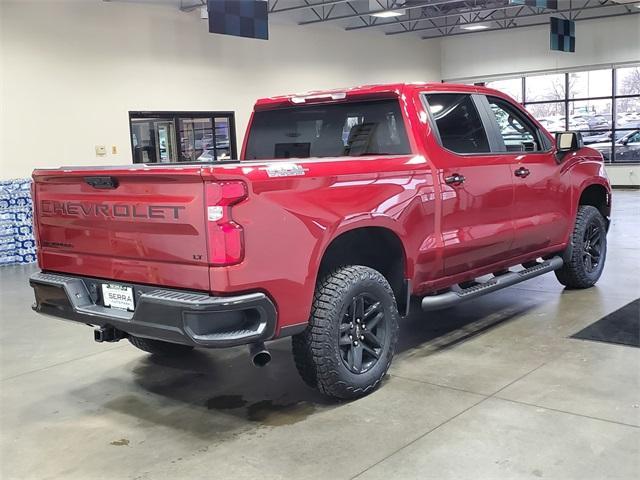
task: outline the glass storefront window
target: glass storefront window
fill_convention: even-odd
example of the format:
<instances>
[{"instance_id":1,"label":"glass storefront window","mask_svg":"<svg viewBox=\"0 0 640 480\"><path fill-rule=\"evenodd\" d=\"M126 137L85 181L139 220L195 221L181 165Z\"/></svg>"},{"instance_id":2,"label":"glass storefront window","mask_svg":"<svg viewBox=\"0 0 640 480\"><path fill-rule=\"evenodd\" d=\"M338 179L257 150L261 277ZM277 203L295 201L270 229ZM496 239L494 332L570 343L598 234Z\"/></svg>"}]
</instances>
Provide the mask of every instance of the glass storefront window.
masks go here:
<instances>
[{"instance_id":1,"label":"glass storefront window","mask_svg":"<svg viewBox=\"0 0 640 480\"><path fill-rule=\"evenodd\" d=\"M616 100L616 124L617 128L640 128L640 97L630 97L628 98L620 98Z\"/></svg>"},{"instance_id":2,"label":"glass storefront window","mask_svg":"<svg viewBox=\"0 0 640 480\"><path fill-rule=\"evenodd\" d=\"M564 102L552 102L548 103L531 104L526 106L527 109L549 132L554 133L566 130L566 119L565 106Z\"/></svg>"},{"instance_id":3,"label":"glass storefront window","mask_svg":"<svg viewBox=\"0 0 640 480\"><path fill-rule=\"evenodd\" d=\"M615 163L640 162L640 129L634 130L617 130L614 140L612 133L609 132L608 138L604 138L599 142L589 144L590 147L600 151L606 161L612 161L612 149L615 156L613 156Z\"/></svg>"},{"instance_id":4,"label":"glass storefront window","mask_svg":"<svg viewBox=\"0 0 640 480\"><path fill-rule=\"evenodd\" d=\"M595 100L573 101L569 102L569 129L585 132L590 132L608 130L612 128L612 117L611 110L612 102L609 98L604 100Z\"/></svg>"},{"instance_id":5,"label":"glass storefront window","mask_svg":"<svg viewBox=\"0 0 640 480\"><path fill-rule=\"evenodd\" d=\"M611 69L598 70L581 72L573 72L569 73L569 98L611 97L612 88L612 73Z\"/></svg>"},{"instance_id":6,"label":"glass storefront window","mask_svg":"<svg viewBox=\"0 0 640 480\"><path fill-rule=\"evenodd\" d=\"M236 158L234 120L232 112L130 112L131 141L134 163L208 162L225 160Z\"/></svg>"},{"instance_id":7,"label":"glass storefront window","mask_svg":"<svg viewBox=\"0 0 640 480\"><path fill-rule=\"evenodd\" d=\"M616 95L640 95L640 65L635 67L618 68L616 71Z\"/></svg>"},{"instance_id":8,"label":"glass storefront window","mask_svg":"<svg viewBox=\"0 0 640 480\"><path fill-rule=\"evenodd\" d=\"M522 102L522 78L513 78L515 79L510 79L491 81L486 83L486 87L500 91L508 95L514 99L518 102Z\"/></svg>"},{"instance_id":9,"label":"glass storefront window","mask_svg":"<svg viewBox=\"0 0 640 480\"><path fill-rule=\"evenodd\" d=\"M555 100L565 100L565 74L550 74L548 75L542 75L526 77L525 83L526 87L525 100L526 102Z\"/></svg>"}]
</instances>

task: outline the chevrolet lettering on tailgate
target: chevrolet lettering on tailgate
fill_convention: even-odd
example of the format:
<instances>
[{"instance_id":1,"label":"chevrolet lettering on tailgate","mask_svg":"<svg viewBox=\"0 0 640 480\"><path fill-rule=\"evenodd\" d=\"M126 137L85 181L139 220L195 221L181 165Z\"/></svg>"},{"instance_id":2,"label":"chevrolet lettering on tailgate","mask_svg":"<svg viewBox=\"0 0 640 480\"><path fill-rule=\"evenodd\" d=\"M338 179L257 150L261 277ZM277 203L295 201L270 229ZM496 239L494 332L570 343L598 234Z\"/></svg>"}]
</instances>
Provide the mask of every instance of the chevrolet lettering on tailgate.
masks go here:
<instances>
[{"instance_id":1,"label":"chevrolet lettering on tailgate","mask_svg":"<svg viewBox=\"0 0 640 480\"><path fill-rule=\"evenodd\" d=\"M91 203L67 201L60 201L42 200L40 203L40 214L44 216L66 215L84 217L127 218L170 219L179 220L181 211L186 208L183 206L159 205L146 205L124 204Z\"/></svg>"}]
</instances>

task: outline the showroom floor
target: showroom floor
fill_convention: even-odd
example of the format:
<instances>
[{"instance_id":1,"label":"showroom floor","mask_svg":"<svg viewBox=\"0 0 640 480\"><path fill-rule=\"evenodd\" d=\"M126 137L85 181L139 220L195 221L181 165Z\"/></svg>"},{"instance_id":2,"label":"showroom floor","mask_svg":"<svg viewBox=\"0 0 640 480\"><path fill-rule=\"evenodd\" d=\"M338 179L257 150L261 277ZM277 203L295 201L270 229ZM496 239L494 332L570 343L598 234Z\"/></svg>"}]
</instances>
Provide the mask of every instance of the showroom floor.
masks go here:
<instances>
[{"instance_id":1,"label":"showroom floor","mask_svg":"<svg viewBox=\"0 0 640 480\"><path fill-rule=\"evenodd\" d=\"M245 348L197 352L185 359L170 361L153 358L124 343L96 345L90 328L38 316L29 309L33 297L26 278L36 267L7 267L0 270L2 296L0 337L1 369L1 424L0 475L3 479L92 478L180 479L185 478L466 478L545 478L568 479L640 478L640 349L567 338L581 329L640 296L640 192L616 191L607 265L598 287L584 291L564 291L551 274L445 311L428 315L417 311L401 324L401 339L397 357L382 388L364 399L344 404L330 403L301 383L292 362L288 340L272 343L273 363L261 370L250 365Z\"/></svg>"}]
</instances>

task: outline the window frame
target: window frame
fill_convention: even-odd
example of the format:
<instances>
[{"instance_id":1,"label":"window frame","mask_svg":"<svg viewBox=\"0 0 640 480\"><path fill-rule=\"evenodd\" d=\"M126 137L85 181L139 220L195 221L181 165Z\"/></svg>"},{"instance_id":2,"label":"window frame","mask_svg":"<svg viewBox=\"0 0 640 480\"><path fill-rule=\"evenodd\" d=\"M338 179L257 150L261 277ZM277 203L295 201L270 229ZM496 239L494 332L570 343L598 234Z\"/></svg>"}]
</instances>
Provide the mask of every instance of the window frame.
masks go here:
<instances>
[{"instance_id":1,"label":"window frame","mask_svg":"<svg viewBox=\"0 0 640 480\"><path fill-rule=\"evenodd\" d=\"M434 133L438 143L441 148L452 154L463 157L478 157L495 155L494 148L497 148L496 142L495 131L490 131L487 126L491 127L489 119L485 108L479 99L482 95L477 93L469 92L464 92L442 89L437 90L429 90L420 92L420 98L427 115L431 128ZM437 94L464 95L469 96L476 109L486 135L489 148L489 152L470 152L464 153L454 151L444 146L436 120L432 114L427 96Z\"/></svg>"},{"instance_id":2,"label":"window frame","mask_svg":"<svg viewBox=\"0 0 640 480\"><path fill-rule=\"evenodd\" d=\"M420 92L420 97L424 108L427 114L428 120L440 147L453 154L464 157L476 157L502 155L547 155L553 152L554 143L544 133L532 119L532 117L521 105L500 97L494 97L507 103L522 114L524 122L536 131L540 145L546 147L544 150L529 152L508 152L497 121L490 107L487 95L482 93L464 92L438 89ZM470 96L477 110L487 137L490 152L459 153L445 147L442 141L437 123L431 112L427 96L433 94L450 94Z\"/></svg>"},{"instance_id":3,"label":"window frame","mask_svg":"<svg viewBox=\"0 0 640 480\"><path fill-rule=\"evenodd\" d=\"M390 154L384 154L372 153L365 155L347 155L331 156L291 158L291 161L305 161L313 158L332 159L346 157L353 159L365 160L378 158L382 156L389 157L404 157L416 154L415 141L411 122L401 97L396 95L389 95L391 96L354 98L338 101L313 103L298 105L289 105L257 110L253 114L271 111L278 111L291 109L295 109L299 107L317 107L333 105L366 104L384 102L391 102L398 106L398 117L395 122L401 121L404 132L408 153ZM242 153L242 161L287 160L287 158L276 158L275 156L262 159L251 159L247 158L251 137L253 124L255 123L255 114L252 118L250 127L247 131ZM345 117L345 120L351 117Z\"/></svg>"},{"instance_id":4,"label":"window frame","mask_svg":"<svg viewBox=\"0 0 640 480\"><path fill-rule=\"evenodd\" d=\"M214 138L214 152L216 152L215 141L215 118L226 118L229 122L229 135L231 159L238 159L237 149L235 115L234 111L128 111L129 127L129 134L132 164L142 164L143 162L136 161L133 139L133 125L132 120L149 118L169 121L173 122L176 135L176 153L178 158L181 158L183 151L180 136L180 119L203 118L207 118L211 119ZM182 164L191 163L178 161L165 163L165 165ZM215 160L211 162L197 162L198 164L217 163ZM163 164L160 162L154 162L152 163L145 163L150 165Z\"/></svg>"}]
</instances>

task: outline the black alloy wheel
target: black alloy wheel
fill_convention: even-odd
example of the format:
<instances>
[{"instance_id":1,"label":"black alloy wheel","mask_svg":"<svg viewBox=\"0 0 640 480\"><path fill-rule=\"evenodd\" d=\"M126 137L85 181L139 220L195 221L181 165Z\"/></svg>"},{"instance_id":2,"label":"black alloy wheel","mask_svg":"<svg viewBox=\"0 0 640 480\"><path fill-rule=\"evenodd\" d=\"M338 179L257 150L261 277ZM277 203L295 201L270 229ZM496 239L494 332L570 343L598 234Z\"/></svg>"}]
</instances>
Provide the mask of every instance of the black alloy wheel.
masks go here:
<instances>
[{"instance_id":1,"label":"black alloy wheel","mask_svg":"<svg viewBox=\"0 0 640 480\"><path fill-rule=\"evenodd\" d=\"M385 320L385 314L381 306L381 301L370 293L360 293L353 298L350 304L346 307L340 327L340 336L339 343L343 362L352 373L361 374L373 368L380 358L387 333L387 328Z\"/></svg>"},{"instance_id":2,"label":"black alloy wheel","mask_svg":"<svg viewBox=\"0 0 640 480\"><path fill-rule=\"evenodd\" d=\"M585 231L583 239L583 261L585 270L590 273L597 269L600 263L603 235L602 231L599 225L591 222Z\"/></svg>"}]
</instances>

